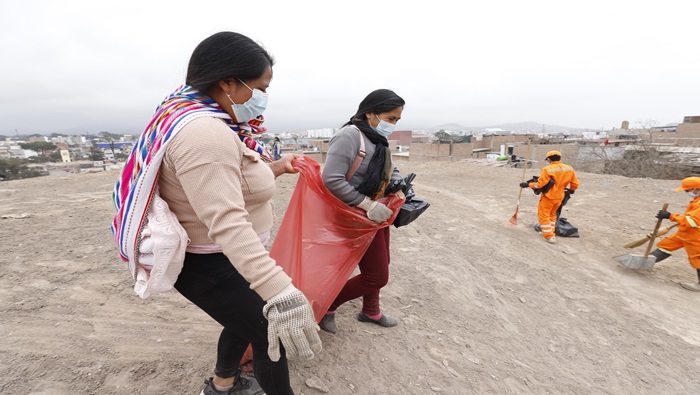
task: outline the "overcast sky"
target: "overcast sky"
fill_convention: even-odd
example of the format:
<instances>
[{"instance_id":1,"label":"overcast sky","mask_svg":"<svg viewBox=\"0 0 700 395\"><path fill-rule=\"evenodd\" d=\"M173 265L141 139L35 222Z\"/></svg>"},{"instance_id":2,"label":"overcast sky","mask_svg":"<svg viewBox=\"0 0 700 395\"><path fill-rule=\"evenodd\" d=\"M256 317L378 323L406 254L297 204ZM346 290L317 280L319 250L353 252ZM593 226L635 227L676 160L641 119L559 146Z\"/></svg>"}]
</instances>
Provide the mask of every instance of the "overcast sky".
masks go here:
<instances>
[{"instance_id":1,"label":"overcast sky","mask_svg":"<svg viewBox=\"0 0 700 395\"><path fill-rule=\"evenodd\" d=\"M276 59L265 125L273 132L339 126L353 114L366 94L377 88L391 88L407 101L399 129L429 128L450 123L473 127L527 121L580 128L613 128L628 119L631 124L652 119L660 124L679 122L687 115L700 115L700 60L698 20L700 1L591 0L587 1L412 1L351 0L299 1L147 1L65 1L0 0L0 74L4 91L0 98L0 135L61 132L66 133L141 133L161 99L184 81L189 56L199 41L221 30L238 31L261 43Z\"/></svg>"}]
</instances>

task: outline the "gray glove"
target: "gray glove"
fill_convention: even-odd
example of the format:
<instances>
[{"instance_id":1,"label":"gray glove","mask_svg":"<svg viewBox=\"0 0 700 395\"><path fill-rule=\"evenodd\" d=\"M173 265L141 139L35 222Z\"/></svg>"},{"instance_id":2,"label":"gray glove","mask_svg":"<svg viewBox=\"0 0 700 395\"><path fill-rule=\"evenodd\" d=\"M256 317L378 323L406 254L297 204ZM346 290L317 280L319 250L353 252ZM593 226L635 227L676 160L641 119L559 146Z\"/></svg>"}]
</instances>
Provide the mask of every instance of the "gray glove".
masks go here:
<instances>
[{"instance_id":1,"label":"gray glove","mask_svg":"<svg viewBox=\"0 0 700 395\"><path fill-rule=\"evenodd\" d=\"M377 201L372 200L368 197L365 197L363 201L356 206L367 212L366 213L368 218L373 221L377 223L382 223L388 220L392 216L393 212L387 207L383 204Z\"/></svg>"},{"instance_id":2,"label":"gray glove","mask_svg":"<svg viewBox=\"0 0 700 395\"><path fill-rule=\"evenodd\" d=\"M320 329L316 322L312 308L303 293L290 284L283 291L269 299L263 309L263 314L268 321L268 353L271 360L277 362L280 358L280 347L279 342L281 341L290 359L300 356L309 359L313 358L314 354L322 350L322 345L318 333Z\"/></svg>"}]
</instances>

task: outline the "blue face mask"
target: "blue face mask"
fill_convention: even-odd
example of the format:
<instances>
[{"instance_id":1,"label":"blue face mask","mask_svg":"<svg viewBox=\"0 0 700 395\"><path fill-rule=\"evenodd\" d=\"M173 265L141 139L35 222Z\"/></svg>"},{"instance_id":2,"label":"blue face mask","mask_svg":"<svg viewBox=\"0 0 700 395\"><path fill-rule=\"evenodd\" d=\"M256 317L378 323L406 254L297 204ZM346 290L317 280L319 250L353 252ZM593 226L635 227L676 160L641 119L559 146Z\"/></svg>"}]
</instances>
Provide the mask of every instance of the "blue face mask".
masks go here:
<instances>
[{"instance_id":1,"label":"blue face mask","mask_svg":"<svg viewBox=\"0 0 700 395\"><path fill-rule=\"evenodd\" d=\"M395 129L396 125L385 121L380 119L376 113L375 115L379 121L378 126L374 127L371 128L384 137L388 137Z\"/></svg>"},{"instance_id":2,"label":"blue face mask","mask_svg":"<svg viewBox=\"0 0 700 395\"><path fill-rule=\"evenodd\" d=\"M262 115L266 108L268 99L268 94L256 89L252 89L242 81L239 80L242 84L252 91L252 97L242 104L238 104L234 103L230 96L226 94L229 99L232 103L232 110L236 119L236 122L240 123L255 119L257 116Z\"/></svg>"}]
</instances>

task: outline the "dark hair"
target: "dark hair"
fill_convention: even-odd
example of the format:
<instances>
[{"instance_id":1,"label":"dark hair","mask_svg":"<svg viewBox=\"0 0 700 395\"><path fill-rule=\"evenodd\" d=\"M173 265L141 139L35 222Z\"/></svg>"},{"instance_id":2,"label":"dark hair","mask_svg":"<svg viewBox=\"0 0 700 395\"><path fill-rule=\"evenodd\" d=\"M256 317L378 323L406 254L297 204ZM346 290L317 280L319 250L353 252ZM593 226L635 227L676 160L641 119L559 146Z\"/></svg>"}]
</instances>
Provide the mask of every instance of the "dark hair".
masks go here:
<instances>
[{"instance_id":1,"label":"dark hair","mask_svg":"<svg viewBox=\"0 0 700 395\"><path fill-rule=\"evenodd\" d=\"M353 120L365 123L367 122L364 114L371 112L377 114L387 112L399 107L402 107L406 104L404 100L394 92L388 89L378 89L367 95L359 105L358 110L344 126L351 124Z\"/></svg>"},{"instance_id":2,"label":"dark hair","mask_svg":"<svg viewBox=\"0 0 700 395\"><path fill-rule=\"evenodd\" d=\"M547 158L548 159L551 161L561 161L561 156L557 155L552 155Z\"/></svg>"},{"instance_id":3,"label":"dark hair","mask_svg":"<svg viewBox=\"0 0 700 395\"><path fill-rule=\"evenodd\" d=\"M245 80L257 79L265 73L266 68L274 65L274 59L263 47L246 36L233 32L219 32L203 40L194 50L189 61L186 79L186 83L204 94L219 81L234 78Z\"/></svg>"}]
</instances>

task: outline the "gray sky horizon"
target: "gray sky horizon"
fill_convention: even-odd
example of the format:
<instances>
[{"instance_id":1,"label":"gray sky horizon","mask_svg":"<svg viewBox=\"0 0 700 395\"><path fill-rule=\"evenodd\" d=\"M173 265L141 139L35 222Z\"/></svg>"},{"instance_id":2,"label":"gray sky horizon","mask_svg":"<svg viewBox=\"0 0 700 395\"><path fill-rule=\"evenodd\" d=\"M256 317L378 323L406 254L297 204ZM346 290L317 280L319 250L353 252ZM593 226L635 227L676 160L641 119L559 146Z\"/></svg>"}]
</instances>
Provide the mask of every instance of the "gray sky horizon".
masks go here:
<instances>
[{"instance_id":1,"label":"gray sky horizon","mask_svg":"<svg viewBox=\"0 0 700 395\"><path fill-rule=\"evenodd\" d=\"M660 125L681 122L684 116L700 115L700 53L697 49L697 23L700 1L589 1L585 3L507 0L475 3L437 0L430 2L380 1L210 1L203 3L176 1L28 1L0 4L0 71L6 91L0 98L0 135L66 133L141 133L159 102L184 81L189 56L200 41L214 33L226 30L240 32L261 43L276 58L265 125L271 133L340 126L354 113L360 101L375 88L391 88L407 101L398 129L422 129L447 124L475 127L524 122L592 129L611 129L627 119L631 125L652 120Z\"/></svg>"}]
</instances>

